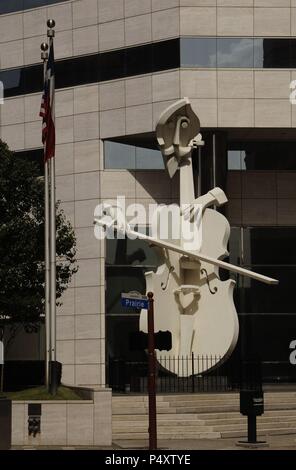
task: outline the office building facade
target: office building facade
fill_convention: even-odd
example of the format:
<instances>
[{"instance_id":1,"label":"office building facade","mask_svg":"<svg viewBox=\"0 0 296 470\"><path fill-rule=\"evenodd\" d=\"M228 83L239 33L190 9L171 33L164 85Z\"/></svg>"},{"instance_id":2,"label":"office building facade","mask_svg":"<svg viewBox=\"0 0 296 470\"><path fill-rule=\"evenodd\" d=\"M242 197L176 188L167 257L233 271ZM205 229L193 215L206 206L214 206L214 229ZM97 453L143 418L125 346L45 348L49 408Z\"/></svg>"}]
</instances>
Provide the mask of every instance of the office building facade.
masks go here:
<instances>
[{"instance_id":1,"label":"office building facade","mask_svg":"<svg viewBox=\"0 0 296 470\"><path fill-rule=\"evenodd\" d=\"M104 385L109 382L108 363L115 358L129 360L142 358L141 354L130 351L127 337L138 328L139 312L122 310L120 303L120 292L134 290L145 292L144 271L156 268L158 260L152 250L137 241L115 240L105 243L95 239L93 224L94 211L99 202L125 195L127 203L157 204L179 202L178 176L170 180L156 145L154 130L161 111L180 98L188 97L200 120L205 146L202 152L201 177L203 194L216 184L224 189L229 200L225 211L232 228L230 243L230 261L280 279L280 285L274 288L262 286L248 280L238 279L235 300L241 319L247 319L246 334L253 345L251 353L267 363L277 363L278 374L293 376L289 366L290 342L296 338L293 324L296 312L292 294L296 267L295 237L296 233L296 160L295 141L296 106L291 102L291 82L296 79L296 0L71 0L60 2L49 0L14 0L0 3L0 78L4 84L5 100L1 107L0 136L15 152L23 152L24 158L42 158L39 110L42 85L42 65L40 59L40 45L46 38L46 22L49 17L55 19L56 93L56 176L57 196L76 233L78 270L57 311L57 359L63 363L63 383L78 385ZM14 352L14 359L42 357L42 340L36 340L30 350L25 343Z\"/></svg>"}]
</instances>

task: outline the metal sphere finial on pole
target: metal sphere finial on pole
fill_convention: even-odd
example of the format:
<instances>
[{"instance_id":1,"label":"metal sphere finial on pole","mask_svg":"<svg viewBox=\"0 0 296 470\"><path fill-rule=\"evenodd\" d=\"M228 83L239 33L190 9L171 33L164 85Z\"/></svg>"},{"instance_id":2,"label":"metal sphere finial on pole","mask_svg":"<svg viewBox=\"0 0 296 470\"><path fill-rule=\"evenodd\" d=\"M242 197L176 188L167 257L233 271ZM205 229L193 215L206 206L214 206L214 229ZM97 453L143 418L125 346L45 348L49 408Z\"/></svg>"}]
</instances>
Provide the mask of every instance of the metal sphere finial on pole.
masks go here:
<instances>
[{"instance_id":1,"label":"metal sphere finial on pole","mask_svg":"<svg viewBox=\"0 0 296 470\"><path fill-rule=\"evenodd\" d=\"M54 28L56 23L55 22L53 19L49 19L48 21L47 19L47 26L49 29L47 31L47 36L51 38L53 38L55 36L55 32L53 28Z\"/></svg>"},{"instance_id":2,"label":"metal sphere finial on pole","mask_svg":"<svg viewBox=\"0 0 296 470\"><path fill-rule=\"evenodd\" d=\"M43 62L47 60L48 58L48 44L44 42L40 45L41 53L41 60L43 60Z\"/></svg>"}]
</instances>

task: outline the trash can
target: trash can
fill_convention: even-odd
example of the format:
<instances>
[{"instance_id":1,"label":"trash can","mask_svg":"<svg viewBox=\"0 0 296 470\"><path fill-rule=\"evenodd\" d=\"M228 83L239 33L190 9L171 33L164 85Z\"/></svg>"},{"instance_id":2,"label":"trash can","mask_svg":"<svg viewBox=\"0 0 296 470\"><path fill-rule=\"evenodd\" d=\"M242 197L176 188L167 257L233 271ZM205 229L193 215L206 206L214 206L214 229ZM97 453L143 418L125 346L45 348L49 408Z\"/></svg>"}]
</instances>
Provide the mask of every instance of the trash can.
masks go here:
<instances>
[{"instance_id":1,"label":"trash can","mask_svg":"<svg viewBox=\"0 0 296 470\"><path fill-rule=\"evenodd\" d=\"M9 450L11 447L11 440L12 428L11 424L12 420L12 404L11 400L4 397L0 397L0 450Z\"/></svg>"},{"instance_id":2,"label":"trash can","mask_svg":"<svg viewBox=\"0 0 296 470\"><path fill-rule=\"evenodd\" d=\"M240 390L240 412L242 415L249 416L251 415L256 416L261 416L264 412L264 405L263 390Z\"/></svg>"}]
</instances>

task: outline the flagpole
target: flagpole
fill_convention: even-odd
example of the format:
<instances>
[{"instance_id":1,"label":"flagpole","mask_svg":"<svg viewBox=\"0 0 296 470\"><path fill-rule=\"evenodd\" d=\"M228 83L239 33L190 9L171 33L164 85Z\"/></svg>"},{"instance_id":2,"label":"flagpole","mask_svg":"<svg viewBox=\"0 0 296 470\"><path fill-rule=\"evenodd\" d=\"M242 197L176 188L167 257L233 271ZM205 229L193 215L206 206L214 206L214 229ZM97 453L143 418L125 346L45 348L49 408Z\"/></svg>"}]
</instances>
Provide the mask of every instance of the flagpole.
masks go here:
<instances>
[{"instance_id":1,"label":"flagpole","mask_svg":"<svg viewBox=\"0 0 296 470\"><path fill-rule=\"evenodd\" d=\"M45 217L44 215L45 223L45 293L45 381L47 389L49 390L49 385L50 381L49 376L49 366L51 345L50 344L50 274L49 249L49 216L50 218L49 209L49 172L48 163L49 162L45 161L44 172L44 197ZM43 70L44 82L46 77L46 62L48 58L48 44L42 42L41 47L41 58L43 61Z\"/></svg>"},{"instance_id":2,"label":"flagpole","mask_svg":"<svg viewBox=\"0 0 296 470\"><path fill-rule=\"evenodd\" d=\"M55 178L55 158L50 158L49 163L50 185L50 236L49 240L50 254L50 321L51 325L50 329L51 337L50 374L50 394L55 395L57 391L57 385L56 342L56 201ZM48 28L47 33L49 40L49 47L52 48L53 44L55 21L53 20L48 20L47 23ZM52 115L54 118L55 112L53 100L52 107Z\"/></svg>"}]
</instances>

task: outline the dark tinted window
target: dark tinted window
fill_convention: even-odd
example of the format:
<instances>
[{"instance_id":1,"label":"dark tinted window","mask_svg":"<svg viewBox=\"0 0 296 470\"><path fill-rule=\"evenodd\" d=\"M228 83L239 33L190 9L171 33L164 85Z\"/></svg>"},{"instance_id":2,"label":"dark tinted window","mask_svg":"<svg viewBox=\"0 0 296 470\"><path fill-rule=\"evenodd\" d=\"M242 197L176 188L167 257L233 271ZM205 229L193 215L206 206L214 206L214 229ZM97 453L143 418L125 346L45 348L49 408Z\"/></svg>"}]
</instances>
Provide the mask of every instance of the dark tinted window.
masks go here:
<instances>
[{"instance_id":1,"label":"dark tinted window","mask_svg":"<svg viewBox=\"0 0 296 470\"><path fill-rule=\"evenodd\" d=\"M0 0L0 14L10 13L13 12L39 7L56 3L60 3L62 1L69 1L67 0Z\"/></svg>"},{"instance_id":2,"label":"dark tinted window","mask_svg":"<svg viewBox=\"0 0 296 470\"><path fill-rule=\"evenodd\" d=\"M257 54L255 67L272 68L286 68L291 66L290 49L291 44L289 39L271 39L265 39L257 40L256 54ZM258 58L258 53L260 50L259 56ZM259 61L262 59L263 63ZM262 48L262 51L259 49Z\"/></svg>"},{"instance_id":3,"label":"dark tinted window","mask_svg":"<svg viewBox=\"0 0 296 470\"><path fill-rule=\"evenodd\" d=\"M0 0L0 14L3 14L12 12L19 11L23 9L24 0Z\"/></svg>"},{"instance_id":4,"label":"dark tinted window","mask_svg":"<svg viewBox=\"0 0 296 470\"><path fill-rule=\"evenodd\" d=\"M291 68L296 68L296 39L290 39L290 64Z\"/></svg>"},{"instance_id":5,"label":"dark tinted window","mask_svg":"<svg viewBox=\"0 0 296 470\"><path fill-rule=\"evenodd\" d=\"M256 266L255 271L262 274L279 280L279 284L274 286L270 286L257 281L250 280L246 278L240 280L244 288L245 297L244 302L245 304L242 311L250 313L292 313L296 311L295 299L291 294L294 290L296 271L296 267L294 266L285 267L277 266L271 266L267 267L263 266Z\"/></svg>"},{"instance_id":6,"label":"dark tinted window","mask_svg":"<svg viewBox=\"0 0 296 470\"><path fill-rule=\"evenodd\" d=\"M250 249L249 262L253 265L268 264L287 265L296 264L296 228L290 227L283 227L265 228L253 228L249 229L248 234Z\"/></svg>"},{"instance_id":7,"label":"dark tinted window","mask_svg":"<svg viewBox=\"0 0 296 470\"><path fill-rule=\"evenodd\" d=\"M65 59L67 60L56 61L55 64L55 82L56 88L60 88L73 86L74 76L74 63L73 59ZM81 74L84 74L84 71L80 71ZM77 78L78 80L79 78L79 74Z\"/></svg>"},{"instance_id":8,"label":"dark tinted window","mask_svg":"<svg viewBox=\"0 0 296 470\"><path fill-rule=\"evenodd\" d=\"M296 142L268 142L248 142L234 143L229 145L228 154L228 170L296 170Z\"/></svg>"},{"instance_id":9,"label":"dark tinted window","mask_svg":"<svg viewBox=\"0 0 296 470\"><path fill-rule=\"evenodd\" d=\"M18 68L20 69L13 69L2 71L0 71L0 80L2 81L4 89L4 97L16 96L25 93L24 84L24 73L25 69Z\"/></svg>"},{"instance_id":10,"label":"dark tinted window","mask_svg":"<svg viewBox=\"0 0 296 470\"><path fill-rule=\"evenodd\" d=\"M126 75L125 60L125 50L120 50L101 54L99 56L99 60L98 64L99 70L99 80L102 81L109 80L117 78L122 78Z\"/></svg>"},{"instance_id":11,"label":"dark tinted window","mask_svg":"<svg viewBox=\"0 0 296 470\"><path fill-rule=\"evenodd\" d=\"M121 306L121 293L124 292L137 291L145 295L146 285L144 272L143 268L125 266L125 267L116 266L106 268L106 314L131 313L139 313L139 310L132 308L128 309Z\"/></svg>"},{"instance_id":12,"label":"dark tinted window","mask_svg":"<svg viewBox=\"0 0 296 470\"><path fill-rule=\"evenodd\" d=\"M41 91L43 87L43 68L41 64L39 65L35 65L27 67L24 70L24 85L25 93L32 93L37 91Z\"/></svg>"},{"instance_id":13,"label":"dark tinted window","mask_svg":"<svg viewBox=\"0 0 296 470\"><path fill-rule=\"evenodd\" d=\"M152 69L153 59L152 51L153 47L152 44L147 44L149 45L140 46L136 48L128 48L126 51L126 72L127 76L141 74L149 73Z\"/></svg>"},{"instance_id":14,"label":"dark tinted window","mask_svg":"<svg viewBox=\"0 0 296 470\"><path fill-rule=\"evenodd\" d=\"M153 72L170 69L172 68L176 68L180 67L180 39L174 39L170 40L156 43L153 44Z\"/></svg>"},{"instance_id":15,"label":"dark tinted window","mask_svg":"<svg viewBox=\"0 0 296 470\"><path fill-rule=\"evenodd\" d=\"M99 81L99 70L98 55L90 55L88 56L78 57L72 60L72 65L70 59L68 62L71 66L70 71L65 66L65 74L72 74L72 80L69 76L69 81L71 80L72 85L78 85L88 83L94 83Z\"/></svg>"}]
</instances>

